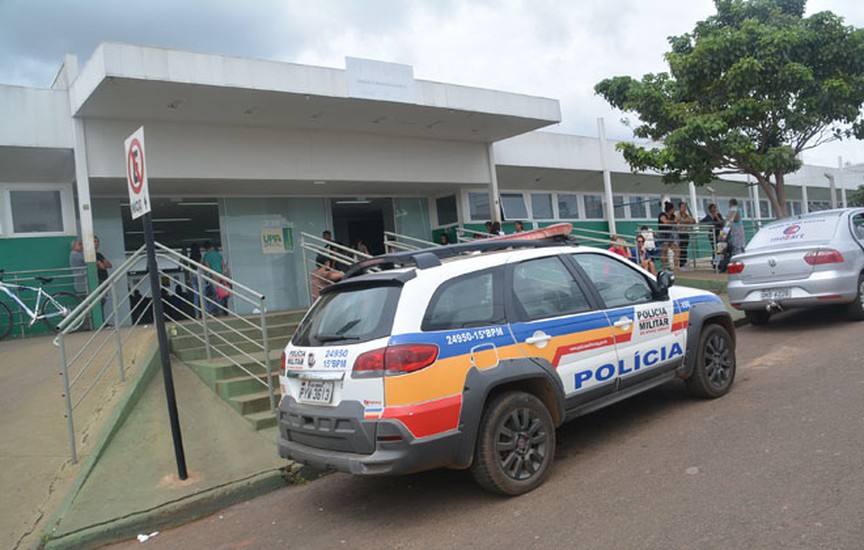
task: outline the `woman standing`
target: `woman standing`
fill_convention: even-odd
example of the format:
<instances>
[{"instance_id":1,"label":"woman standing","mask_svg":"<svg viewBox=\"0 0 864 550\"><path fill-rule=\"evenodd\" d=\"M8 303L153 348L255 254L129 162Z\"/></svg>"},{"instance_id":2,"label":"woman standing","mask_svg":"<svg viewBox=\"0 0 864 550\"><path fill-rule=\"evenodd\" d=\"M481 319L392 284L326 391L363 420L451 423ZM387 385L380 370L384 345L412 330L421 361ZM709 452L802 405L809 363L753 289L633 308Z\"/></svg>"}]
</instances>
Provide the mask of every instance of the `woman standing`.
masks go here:
<instances>
[{"instance_id":1,"label":"woman standing","mask_svg":"<svg viewBox=\"0 0 864 550\"><path fill-rule=\"evenodd\" d=\"M661 241L661 265L670 270L676 271L678 267L679 250L677 240L677 222L675 214L675 206L671 201L665 202L663 211L658 217L658 240Z\"/></svg>"},{"instance_id":2,"label":"woman standing","mask_svg":"<svg viewBox=\"0 0 864 550\"><path fill-rule=\"evenodd\" d=\"M728 237L728 241L732 255L738 254L744 252L746 238L744 231L741 213L736 199L733 198L729 200L729 209L727 213L727 221L731 226L730 232Z\"/></svg>"}]
</instances>

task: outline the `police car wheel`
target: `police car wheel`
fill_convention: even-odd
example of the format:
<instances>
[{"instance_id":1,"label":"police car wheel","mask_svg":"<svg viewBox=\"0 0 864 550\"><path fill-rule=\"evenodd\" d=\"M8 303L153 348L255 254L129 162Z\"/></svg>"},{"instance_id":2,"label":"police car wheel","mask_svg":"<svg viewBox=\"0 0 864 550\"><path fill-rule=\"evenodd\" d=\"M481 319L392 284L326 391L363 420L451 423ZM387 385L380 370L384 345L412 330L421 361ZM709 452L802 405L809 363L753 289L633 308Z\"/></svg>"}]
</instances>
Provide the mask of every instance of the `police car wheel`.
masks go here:
<instances>
[{"instance_id":1,"label":"police car wheel","mask_svg":"<svg viewBox=\"0 0 864 550\"><path fill-rule=\"evenodd\" d=\"M864 320L864 273L859 276L857 287L858 291L854 301L847 306L847 310L849 317L853 320Z\"/></svg>"},{"instance_id":2,"label":"police car wheel","mask_svg":"<svg viewBox=\"0 0 864 550\"><path fill-rule=\"evenodd\" d=\"M726 329L720 325L712 324L703 327L700 337L693 373L686 381L687 387L691 394L704 398L716 398L726 394L732 386L736 370L736 360L733 340Z\"/></svg>"},{"instance_id":3,"label":"police car wheel","mask_svg":"<svg viewBox=\"0 0 864 550\"><path fill-rule=\"evenodd\" d=\"M489 491L512 496L523 494L536 488L545 480L555 452L555 429L550 413L544 404L536 396L523 392L512 391L498 395L488 403L481 422L472 470L472 474L480 486Z\"/></svg>"},{"instance_id":4,"label":"police car wheel","mask_svg":"<svg viewBox=\"0 0 864 550\"><path fill-rule=\"evenodd\" d=\"M767 311L763 310L745 310L745 316L749 323L756 325L764 325L768 323L770 319L771 314Z\"/></svg>"}]
</instances>

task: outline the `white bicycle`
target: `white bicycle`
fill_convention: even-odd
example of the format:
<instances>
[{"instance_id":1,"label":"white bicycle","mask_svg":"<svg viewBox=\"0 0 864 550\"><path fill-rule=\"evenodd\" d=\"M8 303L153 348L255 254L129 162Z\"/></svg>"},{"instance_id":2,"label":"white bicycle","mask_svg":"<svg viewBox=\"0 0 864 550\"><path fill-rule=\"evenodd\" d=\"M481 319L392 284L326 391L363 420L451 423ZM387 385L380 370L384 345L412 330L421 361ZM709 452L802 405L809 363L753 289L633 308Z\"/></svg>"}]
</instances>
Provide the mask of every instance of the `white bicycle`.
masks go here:
<instances>
[{"instance_id":1,"label":"white bicycle","mask_svg":"<svg viewBox=\"0 0 864 550\"><path fill-rule=\"evenodd\" d=\"M50 283L53 279L46 277L34 277L41 284L37 287L3 282L2 278L5 270L0 269L0 290L10 298L29 321L31 327L39 320L56 333L59 323L70 314L81 302L80 298L73 293L61 291L50 294L44 290L43 286ZM0 340L6 337L11 331L14 324L14 317L12 311L7 303L0 301ZM20 297L30 295L35 295L32 310ZM71 330L77 330L85 320L83 315L75 323Z\"/></svg>"}]
</instances>

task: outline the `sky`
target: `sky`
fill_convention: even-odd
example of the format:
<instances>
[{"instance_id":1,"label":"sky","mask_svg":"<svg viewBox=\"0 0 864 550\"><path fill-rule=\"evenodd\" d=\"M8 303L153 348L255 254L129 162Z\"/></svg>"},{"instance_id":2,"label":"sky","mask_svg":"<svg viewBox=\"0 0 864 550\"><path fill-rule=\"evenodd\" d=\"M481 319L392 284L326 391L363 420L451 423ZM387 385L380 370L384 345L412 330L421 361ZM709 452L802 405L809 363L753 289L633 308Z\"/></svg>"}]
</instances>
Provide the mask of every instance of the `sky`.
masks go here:
<instances>
[{"instance_id":1,"label":"sky","mask_svg":"<svg viewBox=\"0 0 864 550\"><path fill-rule=\"evenodd\" d=\"M621 75L637 76L669 70L662 56L669 50L668 37L687 33L700 21L715 13L713 0L182 0L0 0L0 84L49 88L66 54L76 54L82 66L99 43L109 41L336 68L345 67L345 57L357 57L412 65L416 79L487 88L560 100L563 122L545 130L596 137L599 118L603 118L608 139L633 140L632 131L622 122L627 115L614 109L593 92L594 85L605 78ZM864 142L855 141L826 145L804 153L806 163L837 167L840 156L843 163L864 163ZM844 17L847 24L864 28L864 3L859 0L809 0L806 15L827 9Z\"/></svg>"}]
</instances>

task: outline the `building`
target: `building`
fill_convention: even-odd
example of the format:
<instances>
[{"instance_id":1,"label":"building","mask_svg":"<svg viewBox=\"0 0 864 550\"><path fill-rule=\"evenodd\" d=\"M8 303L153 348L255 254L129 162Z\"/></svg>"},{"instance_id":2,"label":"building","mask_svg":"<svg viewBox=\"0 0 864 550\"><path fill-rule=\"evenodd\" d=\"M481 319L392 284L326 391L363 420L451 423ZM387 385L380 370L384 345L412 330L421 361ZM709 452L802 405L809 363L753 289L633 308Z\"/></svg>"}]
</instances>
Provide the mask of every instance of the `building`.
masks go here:
<instances>
[{"instance_id":1,"label":"building","mask_svg":"<svg viewBox=\"0 0 864 550\"><path fill-rule=\"evenodd\" d=\"M74 56L67 56L50 90L0 85L0 267L10 271L67 266L70 239L83 236L88 263L96 261L91 236L100 235L102 252L117 265L143 242L141 226L130 217L123 141L139 127L145 127L148 176L156 240L179 250L208 239L221 245L234 278L265 294L273 310L308 306L306 265L296 244L302 232L318 235L328 228L343 245L363 240L374 254L383 252L381 235L385 230L430 241L456 226L481 229L499 205L506 220L524 219L529 227L566 219L583 228L630 233L643 223L656 220L661 196L689 200L701 212L707 202L747 198L749 219L772 217L767 201L758 199L746 181L718 181L713 193L685 185L669 188L654 174L633 174L609 141L542 131L561 121L558 100L414 79L411 66L348 58L343 70L104 42L82 67ZM825 168L802 170L789 194L793 212L830 201ZM262 248L262 236L275 230L293 237L294 247L275 251ZM861 173L828 168L842 187L857 187L847 178Z\"/></svg>"}]
</instances>

